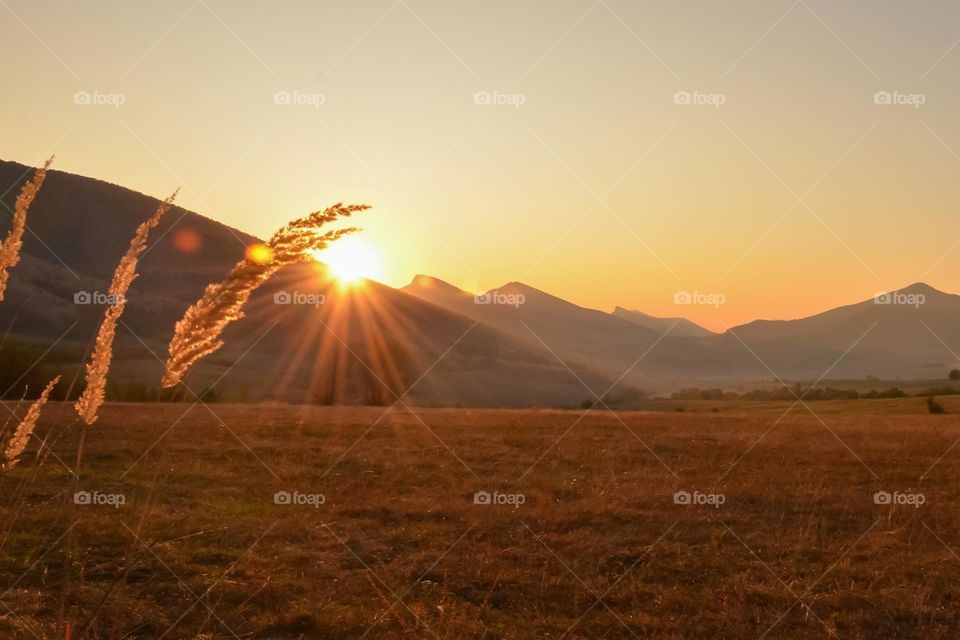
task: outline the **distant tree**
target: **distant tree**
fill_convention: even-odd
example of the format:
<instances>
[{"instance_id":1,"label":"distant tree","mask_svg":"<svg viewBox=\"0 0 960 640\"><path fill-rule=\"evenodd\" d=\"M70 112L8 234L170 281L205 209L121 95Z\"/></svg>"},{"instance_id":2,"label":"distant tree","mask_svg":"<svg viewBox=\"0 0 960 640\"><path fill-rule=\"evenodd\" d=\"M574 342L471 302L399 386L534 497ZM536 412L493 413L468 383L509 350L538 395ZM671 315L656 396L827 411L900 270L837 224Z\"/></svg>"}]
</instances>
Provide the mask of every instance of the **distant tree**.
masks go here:
<instances>
[{"instance_id":1,"label":"distant tree","mask_svg":"<svg viewBox=\"0 0 960 640\"><path fill-rule=\"evenodd\" d=\"M941 388L932 387L925 391L915 394L920 397L929 396L939 396L960 395L960 390L954 387L945 386Z\"/></svg>"},{"instance_id":2,"label":"distant tree","mask_svg":"<svg viewBox=\"0 0 960 640\"><path fill-rule=\"evenodd\" d=\"M892 387L885 390L872 390L862 395L863 398L875 399L876 398L901 398L906 396L906 393L902 390L896 387Z\"/></svg>"},{"instance_id":3,"label":"distant tree","mask_svg":"<svg viewBox=\"0 0 960 640\"><path fill-rule=\"evenodd\" d=\"M927 397L927 404L929 413L934 414L944 414L945 410L943 406L936 402L936 401L933 395Z\"/></svg>"},{"instance_id":4,"label":"distant tree","mask_svg":"<svg viewBox=\"0 0 960 640\"><path fill-rule=\"evenodd\" d=\"M960 380L960 369L952 369L949 373L948 378L951 380Z\"/></svg>"}]
</instances>

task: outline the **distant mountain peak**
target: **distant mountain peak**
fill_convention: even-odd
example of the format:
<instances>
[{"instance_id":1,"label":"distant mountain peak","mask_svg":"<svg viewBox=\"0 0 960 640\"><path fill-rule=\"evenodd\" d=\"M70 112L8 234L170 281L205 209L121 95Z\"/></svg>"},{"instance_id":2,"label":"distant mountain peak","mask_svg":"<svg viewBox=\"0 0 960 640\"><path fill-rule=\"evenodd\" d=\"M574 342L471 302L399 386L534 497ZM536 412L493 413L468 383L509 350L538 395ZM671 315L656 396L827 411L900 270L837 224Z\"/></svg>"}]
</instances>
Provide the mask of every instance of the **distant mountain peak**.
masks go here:
<instances>
[{"instance_id":1,"label":"distant mountain peak","mask_svg":"<svg viewBox=\"0 0 960 640\"><path fill-rule=\"evenodd\" d=\"M498 287L491 288L491 290L510 292L535 293L550 295L542 291L518 281L510 281Z\"/></svg>"},{"instance_id":2,"label":"distant mountain peak","mask_svg":"<svg viewBox=\"0 0 960 640\"><path fill-rule=\"evenodd\" d=\"M402 289L437 289L442 291L446 291L463 293L467 293L454 285L435 277L424 274L418 274Z\"/></svg>"},{"instance_id":3,"label":"distant mountain peak","mask_svg":"<svg viewBox=\"0 0 960 640\"><path fill-rule=\"evenodd\" d=\"M924 282L915 282L901 289L896 290L896 291L909 294L914 293L921 293L925 295L949 295L944 292L939 290Z\"/></svg>"},{"instance_id":4,"label":"distant mountain peak","mask_svg":"<svg viewBox=\"0 0 960 640\"><path fill-rule=\"evenodd\" d=\"M960 297L955 294L939 290L924 282L916 282L902 288L876 292L872 297L862 302L861 305L869 305L874 303L884 295L893 295L907 297L912 297L924 301L920 304L934 303L938 304L953 301Z\"/></svg>"}]
</instances>

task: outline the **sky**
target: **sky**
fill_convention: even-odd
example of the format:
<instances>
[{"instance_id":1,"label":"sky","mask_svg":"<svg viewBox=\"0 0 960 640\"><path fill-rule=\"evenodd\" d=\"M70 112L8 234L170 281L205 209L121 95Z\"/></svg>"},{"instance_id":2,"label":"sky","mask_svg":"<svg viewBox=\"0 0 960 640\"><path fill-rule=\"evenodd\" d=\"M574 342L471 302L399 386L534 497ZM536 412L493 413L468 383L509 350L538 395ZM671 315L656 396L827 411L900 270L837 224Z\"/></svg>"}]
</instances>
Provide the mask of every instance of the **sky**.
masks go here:
<instances>
[{"instance_id":1,"label":"sky","mask_svg":"<svg viewBox=\"0 0 960 640\"><path fill-rule=\"evenodd\" d=\"M760 318L797 318L922 280L947 291L960 292L960 179L960 45L960 10L954 2L784 0L730 1L525 0L474 2L391 0L340 2L178 0L156 3L0 0L0 62L5 92L0 104L0 158L35 165L55 151L57 169L107 180L160 198L181 186L180 205L262 237L292 218L339 201L372 204L361 220L366 244L379 254L382 282L400 287L422 272L476 292L518 280L587 307L609 310L618 305L662 316L682 315L716 330ZM693 304L676 304L677 292L689 292Z\"/></svg>"}]
</instances>

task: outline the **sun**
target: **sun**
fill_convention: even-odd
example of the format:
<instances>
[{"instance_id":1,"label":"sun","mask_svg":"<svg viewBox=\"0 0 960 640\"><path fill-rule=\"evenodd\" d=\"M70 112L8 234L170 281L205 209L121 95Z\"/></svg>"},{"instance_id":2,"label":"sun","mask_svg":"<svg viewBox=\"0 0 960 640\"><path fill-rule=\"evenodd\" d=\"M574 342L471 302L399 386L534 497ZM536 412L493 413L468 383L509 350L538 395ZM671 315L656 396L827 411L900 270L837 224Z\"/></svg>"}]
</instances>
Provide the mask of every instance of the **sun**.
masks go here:
<instances>
[{"instance_id":1,"label":"sun","mask_svg":"<svg viewBox=\"0 0 960 640\"><path fill-rule=\"evenodd\" d=\"M358 239L352 238L345 238L335 242L328 248L314 252L313 257L318 261L327 265L339 281L346 283L352 283L362 278L373 279L379 277L379 260L377 254L367 245Z\"/></svg>"}]
</instances>

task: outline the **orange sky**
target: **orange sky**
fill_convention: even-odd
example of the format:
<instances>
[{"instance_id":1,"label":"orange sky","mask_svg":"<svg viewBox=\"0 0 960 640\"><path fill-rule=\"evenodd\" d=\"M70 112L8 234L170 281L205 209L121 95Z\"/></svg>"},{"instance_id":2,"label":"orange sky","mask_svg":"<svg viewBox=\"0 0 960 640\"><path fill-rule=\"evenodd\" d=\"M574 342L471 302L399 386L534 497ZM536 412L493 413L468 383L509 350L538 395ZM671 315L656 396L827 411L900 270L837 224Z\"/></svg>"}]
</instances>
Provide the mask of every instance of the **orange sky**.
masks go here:
<instances>
[{"instance_id":1,"label":"orange sky","mask_svg":"<svg viewBox=\"0 0 960 640\"><path fill-rule=\"evenodd\" d=\"M476 291L518 279L586 306L607 309L619 305L659 315L684 315L715 330L759 317L784 318L806 315L920 280L958 292L960 136L957 123L960 19L955 3L882 1L856 5L825 2L628 2L624 0L460 3L408 0L333 4L188 1L148 4L5 1L0 10L0 56L7 99L0 104L1 158L35 164L55 150L58 168L115 182L160 197L181 185L181 205L262 236L290 218L339 200L374 204L364 219L366 242L379 250L384 282L397 286L424 272ZM723 294L724 305L674 305L674 293L682 291Z\"/></svg>"}]
</instances>

